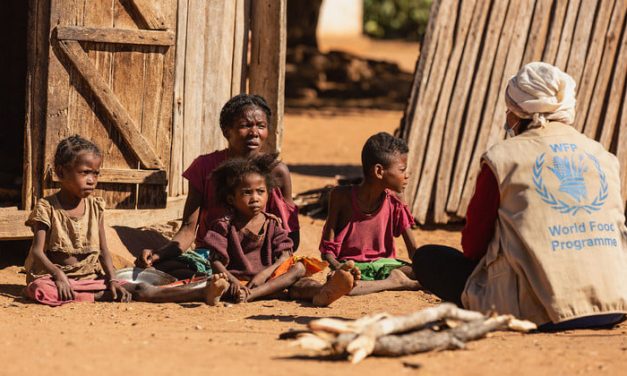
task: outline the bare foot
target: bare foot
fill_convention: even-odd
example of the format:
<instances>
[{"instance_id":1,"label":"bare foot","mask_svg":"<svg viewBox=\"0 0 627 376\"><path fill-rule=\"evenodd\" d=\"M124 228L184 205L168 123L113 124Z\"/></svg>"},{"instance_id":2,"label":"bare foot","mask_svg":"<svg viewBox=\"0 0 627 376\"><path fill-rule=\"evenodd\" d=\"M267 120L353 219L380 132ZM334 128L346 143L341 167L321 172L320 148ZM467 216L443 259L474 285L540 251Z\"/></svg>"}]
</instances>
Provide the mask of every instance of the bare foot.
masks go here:
<instances>
[{"instance_id":1,"label":"bare foot","mask_svg":"<svg viewBox=\"0 0 627 376\"><path fill-rule=\"evenodd\" d=\"M249 301L251 293L251 290L245 286L241 286L239 290L236 297L235 298L235 302L238 303L245 303Z\"/></svg>"},{"instance_id":2,"label":"bare foot","mask_svg":"<svg viewBox=\"0 0 627 376\"><path fill-rule=\"evenodd\" d=\"M410 278L404 273L398 269L393 269L387 279L396 283L400 287L402 287L408 290L418 290L422 287L419 282Z\"/></svg>"},{"instance_id":3,"label":"bare foot","mask_svg":"<svg viewBox=\"0 0 627 376\"><path fill-rule=\"evenodd\" d=\"M223 272L218 274L215 274L210 277L207 282L207 286L205 288L205 300L207 304L213 306L217 305L220 301L220 299L226 290L229 286L229 284L226 276Z\"/></svg>"},{"instance_id":4,"label":"bare foot","mask_svg":"<svg viewBox=\"0 0 627 376\"><path fill-rule=\"evenodd\" d=\"M353 287L354 283L354 278L350 271L354 266L351 261L349 266L335 271L333 274L321 288L319 292L313 298L313 304L317 306L327 306L341 297L349 293Z\"/></svg>"}]
</instances>

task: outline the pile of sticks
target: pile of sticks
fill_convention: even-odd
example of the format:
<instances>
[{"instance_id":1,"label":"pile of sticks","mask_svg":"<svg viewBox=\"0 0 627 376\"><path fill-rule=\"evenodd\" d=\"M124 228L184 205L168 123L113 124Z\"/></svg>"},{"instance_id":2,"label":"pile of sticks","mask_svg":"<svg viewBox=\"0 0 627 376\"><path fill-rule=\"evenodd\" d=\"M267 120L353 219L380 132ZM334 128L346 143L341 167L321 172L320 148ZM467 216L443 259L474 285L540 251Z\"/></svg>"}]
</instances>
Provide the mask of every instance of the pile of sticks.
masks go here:
<instances>
[{"instance_id":1,"label":"pile of sticks","mask_svg":"<svg viewBox=\"0 0 627 376\"><path fill-rule=\"evenodd\" d=\"M481 313L461 309L451 303L445 303L435 307L426 309L404 316L391 316L385 313L367 316L353 321L348 321L325 318L313 321L309 325L310 332L301 333L293 344L323 355L345 356L353 363L358 363L369 355L388 356L401 356L434 350L459 349L464 347L464 343L484 337L487 333L498 330L511 330L521 332L528 332L536 329L536 325L528 321L519 320L510 315L501 315L485 316Z\"/></svg>"},{"instance_id":2,"label":"pile of sticks","mask_svg":"<svg viewBox=\"0 0 627 376\"><path fill-rule=\"evenodd\" d=\"M316 218L326 218L328 210L329 195L335 186L331 185L324 186L326 187L314 189L299 193L293 198L295 204L299 209L299 213L305 215ZM361 177L348 178L343 176L336 176L337 186L352 185L361 183L362 179Z\"/></svg>"},{"instance_id":3,"label":"pile of sticks","mask_svg":"<svg viewBox=\"0 0 627 376\"><path fill-rule=\"evenodd\" d=\"M407 201L419 223L445 223L464 218L475 187L482 154L493 144L504 138L503 126L505 119L504 93L508 80L526 63L536 61L551 63L571 75L577 83L576 128L602 144L620 159L623 194L627 196L627 96L625 88L627 73L627 0L434 0L429 23L417 65L409 100L401 125L400 135L410 144L409 165L412 172L407 189Z\"/></svg>"}]
</instances>

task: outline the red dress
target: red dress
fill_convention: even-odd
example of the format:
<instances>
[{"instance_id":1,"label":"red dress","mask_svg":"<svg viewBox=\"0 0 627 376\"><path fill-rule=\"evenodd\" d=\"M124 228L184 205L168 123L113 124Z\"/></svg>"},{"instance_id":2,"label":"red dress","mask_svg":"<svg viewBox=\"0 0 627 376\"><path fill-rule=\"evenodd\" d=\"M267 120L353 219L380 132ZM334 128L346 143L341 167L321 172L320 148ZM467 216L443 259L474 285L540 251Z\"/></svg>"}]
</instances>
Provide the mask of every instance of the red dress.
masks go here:
<instances>
[{"instance_id":1,"label":"red dress","mask_svg":"<svg viewBox=\"0 0 627 376\"><path fill-rule=\"evenodd\" d=\"M227 150L222 150L197 157L183 174L182 176L188 180L193 188L202 195L202 199L195 242L197 248L206 248L207 244L204 240L210 225L213 221L226 215L228 211L225 205L217 200L214 183L211 178L211 173L223 162L227 160ZM266 211L277 216L282 220L283 226L287 232L293 232L299 230L298 217L298 210L296 206L286 202L279 188L274 188L270 194L267 203Z\"/></svg>"},{"instance_id":2,"label":"red dress","mask_svg":"<svg viewBox=\"0 0 627 376\"><path fill-rule=\"evenodd\" d=\"M386 190L382 204L376 212L367 214L362 212L358 207L356 193L356 187L352 187L351 191L352 213L347 225L336 234L333 241L322 240L320 244L320 250L322 254L333 254L337 260L352 260L358 262L371 262L383 258L396 258L396 250L394 238L399 236L414 223L414 219L408 207L394 194Z\"/></svg>"}]
</instances>

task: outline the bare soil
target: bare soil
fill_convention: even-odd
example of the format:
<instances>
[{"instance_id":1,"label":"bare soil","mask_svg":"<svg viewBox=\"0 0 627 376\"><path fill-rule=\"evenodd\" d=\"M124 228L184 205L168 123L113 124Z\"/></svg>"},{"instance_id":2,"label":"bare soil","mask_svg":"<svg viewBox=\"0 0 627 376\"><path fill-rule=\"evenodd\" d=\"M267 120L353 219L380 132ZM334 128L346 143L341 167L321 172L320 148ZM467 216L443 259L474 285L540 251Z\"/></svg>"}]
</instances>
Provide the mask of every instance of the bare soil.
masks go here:
<instances>
[{"instance_id":1,"label":"bare soil","mask_svg":"<svg viewBox=\"0 0 627 376\"><path fill-rule=\"evenodd\" d=\"M312 357L277 337L291 329L304 329L309 321L322 317L355 318L379 312L406 314L438 303L438 299L426 292L387 292L363 297L344 297L328 308L317 308L300 302L269 300L225 307L210 307L200 303L176 304L118 303L73 304L52 308L31 303L19 297L26 280L17 265L0 268L0 375L103 375L107 374L160 375L327 375L356 374L367 376L418 374L427 375L487 375L624 374L627 364L627 323L613 330L582 330L553 334L533 334L497 333L485 339L468 344L466 350L436 352L399 358L369 358L357 365ZM334 183L336 174L359 175L359 150L366 138L377 131L392 132L398 125L401 113L376 111L358 112L339 111L322 113L287 113L282 158L290 165L295 193ZM142 245L158 244L175 231L176 223L169 223L151 235L126 229L109 235L111 245L122 258L128 247L134 253ZM316 255L323 221L301 216L301 255ZM460 228L430 230L416 229L415 234L420 244L437 243L460 247ZM399 241L400 254L406 255L405 246Z\"/></svg>"}]
</instances>

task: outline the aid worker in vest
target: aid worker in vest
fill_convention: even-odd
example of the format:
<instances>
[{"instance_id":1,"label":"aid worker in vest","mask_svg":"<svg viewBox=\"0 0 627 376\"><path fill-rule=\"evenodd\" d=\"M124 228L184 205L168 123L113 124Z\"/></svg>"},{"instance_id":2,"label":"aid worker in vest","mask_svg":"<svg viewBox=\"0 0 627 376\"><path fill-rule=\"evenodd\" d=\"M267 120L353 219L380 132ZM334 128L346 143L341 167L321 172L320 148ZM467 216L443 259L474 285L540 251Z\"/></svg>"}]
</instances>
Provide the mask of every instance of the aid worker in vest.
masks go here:
<instances>
[{"instance_id":1,"label":"aid worker in vest","mask_svg":"<svg viewBox=\"0 0 627 376\"><path fill-rule=\"evenodd\" d=\"M575 82L569 75L547 63L536 62L525 65L509 82L506 90L507 120L505 126L509 138L492 146L483 156L475 192L468 209L465 227L462 234L463 253L445 246L429 245L417 250L413 262L415 276L423 286L445 300L452 301L469 309L487 312L491 310L529 320L548 330L611 326L624 320L627 309L627 234L617 158L573 127L575 112Z\"/></svg>"}]
</instances>

